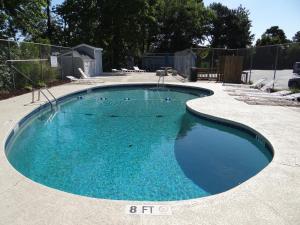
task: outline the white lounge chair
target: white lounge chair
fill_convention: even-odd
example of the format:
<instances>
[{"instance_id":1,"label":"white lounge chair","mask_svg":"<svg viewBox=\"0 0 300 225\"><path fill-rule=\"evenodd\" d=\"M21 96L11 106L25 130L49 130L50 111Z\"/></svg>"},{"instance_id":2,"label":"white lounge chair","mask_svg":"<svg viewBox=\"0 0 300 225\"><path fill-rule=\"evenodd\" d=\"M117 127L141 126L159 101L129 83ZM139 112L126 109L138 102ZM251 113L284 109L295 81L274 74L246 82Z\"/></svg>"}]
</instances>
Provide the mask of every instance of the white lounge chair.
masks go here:
<instances>
[{"instance_id":1,"label":"white lounge chair","mask_svg":"<svg viewBox=\"0 0 300 225\"><path fill-rule=\"evenodd\" d=\"M269 92L273 89L275 81L273 80L270 81L262 86L262 87L258 89L248 88L238 88L226 90L225 91L229 92L229 95L234 96L242 96L246 97L257 96L257 97L265 95L269 96L271 94L267 92ZM282 95L286 95L290 93L283 93L282 91ZM279 95L280 95L281 92L280 92L276 94ZM272 93L273 97L275 94Z\"/></svg>"},{"instance_id":2,"label":"white lounge chair","mask_svg":"<svg viewBox=\"0 0 300 225\"><path fill-rule=\"evenodd\" d=\"M225 89L225 91L230 92L253 92L262 92L260 91L268 92L274 87L275 81L273 80L270 81L264 84L263 82L259 82L259 85L257 85L258 82L254 85L250 87L250 85L248 85L244 87L229 87Z\"/></svg>"},{"instance_id":3,"label":"white lounge chair","mask_svg":"<svg viewBox=\"0 0 300 225\"><path fill-rule=\"evenodd\" d=\"M86 79L79 79L73 76L66 76L66 78L68 78L71 82L85 84L93 84L97 81L94 80Z\"/></svg>"},{"instance_id":4,"label":"white lounge chair","mask_svg":"<svg viewBox=\"0 0 300 225\"><path fill-rule=\"evenodd\" d=\"M79 79L73 76L67 76L65 77L72 81L70 82L81 83L85 83L92 84L97 83L101 83L105 82L100 79L95 77L92 77L94 78L89 77L83 72L81 68L78 68L79 73L80 71L81 77L80 79Z\"/></svg>"},{"instance_id":5,"label":"white lounge chair","mask_svg":"<svg viewBox=\"0 0 300 225\"><path fill-rule=\"evenodd\" d=\"M272 93L260 96L240 96L237 98L235 98L236 100L243 101L250 104L257 104L274 105L278 105L289 106L298 105L299 107L300 97L300 93L285 95L284 96L276 94L276 92L274 93Z\"/></svg>"},{"instance_id":6,"label":"white lounge chair","mask_svg":"<svg viewBox=\"0 0 300 225\"><path fill-rule=\"evenodd\" d=\"M258 89L265 92L270 92L270 89L271 91L274 87L276 81L274 80L272 80L270 81L262 86L262 87Z\"/></svg>"},{"instance_id":7,"label":"white lounge chair","mask_svg":"<svg viewBox=\"0 0 300 225\"><path fill-rule=\"evenodd\" d=\"M133 66L134 72L147 72L144 70L139 69L139 67L137 66Z\"/></svg>"},{"instance_id":8,"label":"white lounge chair","mask_svg":"<svg viewBox=\"0 0 300 225\"><path fill-rule=\"evenodd\" d=\"M249 97L267 97L265 98L272 97L278 97L287 96L291 95L292 92L287 90L281 90L283 91L279 91L271 93L263 92L259 91L255 92L241 92L229 93L229 95L233 96L237 96L244 97L242 96Z\"/></svg>"},{"instance_id":9,"label":"white lounge chair","mask_svg":"<svg viewBox=\"0 0 300 225\"><path fill-rule=\"evenodd\" d=\"M125 68L121 68L121 71L124 72L136 72L133 70L129 70Z\"/></svg>"},{"instance_id":10,"label":"white lounge chair","mask_svg":"<svg viewBox=\"0 0 300 225\"><path fill-rule=\"evenodd\" d=\"M81 79L76 78L73 76L66 76L66 79L67 77L70 81L75 82Z\"/></svg>"},{"instance_id":11,"label":"white lounge chair","mask_svg":"<svg viewBox=\"0 0 300 225\"><path fill-rule=\"evenodd\" d=\"M223 83L223 86L235 87L240 88L259 88L263 86L263 82L267 79L265 78L261 78L263 79L260 79L256 81L252 84L251 85L241 84L235 84L227 83Z\"/></svg>"},{"instance_id":12,"label":"white lounge chair","mask_svg":"<svg viewBox=\"0 0 300 225\"><path fill-rule=\"evenodd\" d=\"M284 96L285 99L296 101L300 102L300 93L295 93L293 94L292 94Z\"/></svg>"},{"instance_id":13,"label":"white lounge chair","mask_svg":"<svg viewBox=\"0 0 300 225\"><path fill-rule=\"evenodd\" d=\"M81 68L78 68L78 70L80 73L82 79L90 79L90 77L89 77L85 74Z\"/></svg>"},{"instance_id":14,"label":"white lounge chair","mask_svg":"<svg viewBox=\"0 0 300 225\"><path fill-rule=\"evenodd\" d=\"M85 74L81 68L78 68L79 73L80 71L81 78L87 80L92 80L100 82L105 82L100 80L102 79L99 77L90 77Z\"/></svg>"}]
</instances>

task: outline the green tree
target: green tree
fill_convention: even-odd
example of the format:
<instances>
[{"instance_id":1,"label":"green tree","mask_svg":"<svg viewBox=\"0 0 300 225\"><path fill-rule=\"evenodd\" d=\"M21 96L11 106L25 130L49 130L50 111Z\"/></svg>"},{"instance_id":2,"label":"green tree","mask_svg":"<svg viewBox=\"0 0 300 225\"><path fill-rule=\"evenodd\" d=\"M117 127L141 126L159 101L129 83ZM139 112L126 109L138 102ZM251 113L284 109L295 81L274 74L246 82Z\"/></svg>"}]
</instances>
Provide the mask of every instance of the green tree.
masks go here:
<instances>
[{"instance_id":1,"label":"green tree","mask_svg":"<svg viewBox=\"0 0 300 225\"><path fill-rule=\"evenodd\" d=\"M60 23L63 36L62 40L64 44L71 45L75 45L83 42L94 45L100 46L105 49L104 65L106 68L119 67L133 61L135 56L141 55L146 49L149 44L148 40L153 27L154 22L153 7L157 1L139 0L100 0L96 1L86 0L66 0L63 4L57 7L55 11L61 19Z\"/></svg>"},{"instance_id":2,"label":"green tree","mask_svg":"<svg viewBox=\"0 0 300 225\"><path fill-rule=\"evenodd\" d=\"M300 42L300 31L299 31L294 35L293 40L293 42Z\"/></svg>"},{"instance_id":3,"label":"green tree","mask_svg":"<svg viewBox=\"0 0 300 225\"><path fill-rule=\"evenodd\" d=\"M52 30L53 32L52 25L52 21L51 17L52 19L51 12L51 0L46 0L47 6L46 6L47 22L47 36L51 41L52 37Z\"/></svg>"},{"instance_id":4,"label":"green tree","mask_svg":"<svg viewBox=\"0 0 300 225\"><path fill-rule=\"evenodd\" d=\"M244 48L252 44L252 39L253 41L254 35L250 31L251 26L251 22L249 18L249 11L241 6L236 9L230 9L220 3L212 3L209 7L213 12L214 16L211 23L210 31L208 36L212 47L225 48Z\"/></svg>"},{"instance_id":5,"label":"green tree","mask_svg":"<svg viewBox=\"0 0 300 225\"><path fill-rule=\"evenodd\" d=\"M152 48L157 51L168 52L173 52L184 49L198 46L203 43L208 30L208 26L211 15L210 11L205 8L202 1L196 0L184 0L180 1L176 0L162 0L157 2L156 7L156 24L157 28L156 32L152 38Z\"/></svg>"},{"instance_id":6,"label":"green tree","mask_svg":"<svg viewBox=\"0 0 300 225\"><path fill-rule=\"evenodd\" d=\"M46 26L45 25L46 13L45 15L46 0L11 0L7 1L1 1L0 8L0 38L12 38L16 39L19 34L28 39L34 39L41 36L45 31Z\"/></svg>"},{"instance_id":7,"label":"green tree","mask_svg":"<svg viewBox=\"0 0 300 225\"><path fill-rule=\"evenodd\" d=\"M60 5L56 7L55 12L58 16L60 18L56 21L57 25L61 26L63 40L60 41L67 45L75 45L84 42L88 43L93 44L95 37L95 33L96 27L100 22L100 15L97 15L97 8L96 1L86 0L66 0Z\"/></svg>"},{"instance_id":8,"label":"green tree","mask_svg":"<svg viewBox=\"0 0 300 225\"><path fill-rule=\"evenodd\" d=\"M113 67L119 67L123 65L130 65L137 62L143 53L149 51L175 51L196 46L203 42L206 34L210 16L210 11L205 8L202 1L196 0L134 0L66 0L63 4L57 7L55 11L58 16L55 27L61 27L61 32L56 32L61 34L60 43L67 45L75 45L83 42L104 48L104 65L106 69Z\"/></svg>"},{"instance_id":9,"label":"green tree","mask_svg":"<svg viewBox=\"0 0 300 225\"><path fill-rule=\"evenodd\" d=\"M257 40L256 45L257 46L261 46L272 45L289 43L290 41L287 39L285 34L284 31L277 26L272 26L263 33L260 39Z\"/></svg>"},{"instance_id":10,"label":"green tree","mask_svg":"<svg viewBox=\"0 0 300 225\"><path fill-rule=\"evenodd\" d=\"M102 17L100 25L97 29L99 35L97 37L97 43L100 43L106 50L106 55L110 60L110 66L116 66L129 65L133 63L135 57L141 56L147 47L145 47L148 39L151 25L153 22L153 18L151 8L156 1L136 0L127 1L121 0L115 0L113 1L105 1L99 9L99 13Z\"/></svg>"}]
</instances>

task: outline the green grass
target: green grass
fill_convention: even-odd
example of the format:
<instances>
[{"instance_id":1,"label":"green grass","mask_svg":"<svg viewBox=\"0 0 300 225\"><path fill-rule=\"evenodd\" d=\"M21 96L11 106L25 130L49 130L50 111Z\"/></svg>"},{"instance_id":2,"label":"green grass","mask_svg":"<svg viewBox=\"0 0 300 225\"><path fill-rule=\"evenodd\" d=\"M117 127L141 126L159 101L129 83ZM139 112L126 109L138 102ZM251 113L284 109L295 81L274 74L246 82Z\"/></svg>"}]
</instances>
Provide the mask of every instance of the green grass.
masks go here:
<instances>
[{"instance_id":1,"label":"green grass","mask_svg":"<svg viewBox=\"0 0 300 225\"><path fill-rule=\"evenodd\" d=\"M292 93L300 93L300 88L292 88L290 89Z\"/></svg>"}]
</instances>

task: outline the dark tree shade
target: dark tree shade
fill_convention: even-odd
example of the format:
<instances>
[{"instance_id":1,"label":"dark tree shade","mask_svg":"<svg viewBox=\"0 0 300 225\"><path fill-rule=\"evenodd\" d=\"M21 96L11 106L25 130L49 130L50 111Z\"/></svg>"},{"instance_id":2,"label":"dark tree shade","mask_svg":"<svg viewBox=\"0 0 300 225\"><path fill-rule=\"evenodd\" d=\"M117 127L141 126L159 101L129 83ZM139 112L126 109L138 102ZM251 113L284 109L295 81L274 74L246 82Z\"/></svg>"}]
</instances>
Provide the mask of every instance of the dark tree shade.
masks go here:
<instances>
[{"instance_id":1,"label":"dark tree shade","mask_svg":"<svg viewBox=\"0 0 300 225\"><path fill-rule=\"evenodd\" d=\"M26 38L31 39L35 39L42 36L46 29L46 25L45 21L46 17L44 10L46 6L46 0L30 0L32 1L24 0L7 0L1 1L0 8L0 38L16 38L17 34L21 34Z\"/></svg>"},{"instance_id":2,"label":"dark tree shade","mask_svg":"<svg viewBox=\"0 0 300 225\"><path fill-rule=\"evenodd\" d=\"M272 26L263 33L260 39L257 40L256 45L257 46L264 46L269 45L282 44L290 42L286 37L284 31L277 26Z\"/></svg>"},{"instance_id":3,"label":"dark tree shade","mask_svg":"<svg viewBox=\"0 0 300 225\"><path fill-rule=\"evenodd\" d=\"M207 26L210 15L208 10L204 6L202 1L196 0L125 0L67 0L55 9L60 19L57 24L62 25L62 39L66 45L75 45L83 42L103 47L105 52L104 62L105 68L119 67L133 63L144 53L149 50L156 51L165 51L172 52L196 46L202 42L207 31Z\"/></svg>"},{"instance_id":4,"label":"dark tree shade","mask_svg":"<svg viewBox=\"0 0 300 225\"><path fill-rule=\"evenodd\" d=\"M249 11L241 6L236 9L230 9L220 3L212 3L209 7L214 14L211 25L211 28L208 36L209 36L212 47L227 48L243 48L251 45L254 35L251 34L250 30L251 26L251 22L249 18Z\"/></svg>"},{"instance_id":5,"label":"dark tree shade","mask_svg":"<svg viewBox=\"0 0 300 225\"><path fill-rule=\"evenodd\" d=\"M156 6L156 17L157 33L153 37L152 46L156 51L163 52L173 52L184 49L197 46L203 42L205 38L205 34L207 34L209 22L211 17L210 11L205 8L202 1L192 0L184 0L180 1L176 0L169 0L167 1L160 1Z\"/></svg>"},{"instance_id":6,"label":"dark tree shade","mask_svg":"<svg viewBox=\"0 0 300 225\"><path fill-rule=\"evenodd\" d=\"M300 42L300 31L299 31L294 35L293 40L293 42Z\"/></svg>"}]
</instances>

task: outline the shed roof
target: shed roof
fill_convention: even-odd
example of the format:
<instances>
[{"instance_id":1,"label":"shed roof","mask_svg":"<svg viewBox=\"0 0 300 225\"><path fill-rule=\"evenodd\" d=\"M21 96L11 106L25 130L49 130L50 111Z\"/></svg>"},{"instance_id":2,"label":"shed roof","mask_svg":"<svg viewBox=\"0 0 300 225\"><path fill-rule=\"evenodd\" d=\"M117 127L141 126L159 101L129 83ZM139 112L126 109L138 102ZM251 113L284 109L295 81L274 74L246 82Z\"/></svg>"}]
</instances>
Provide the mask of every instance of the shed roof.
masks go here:
<instances>
[{"instance_id":1,"label":"shed roof","mask_svg":"<svg viewBox=\"0 0 300 225\"><path fill-rule=\"evenodd\" d=\"M84 43L79 45L78 45L72 48L75 49L81 47L86 47L91 48L96 50L100 50L103 51L103 49L102 48L98 48Z\"/></svg>"}]
</instances>

